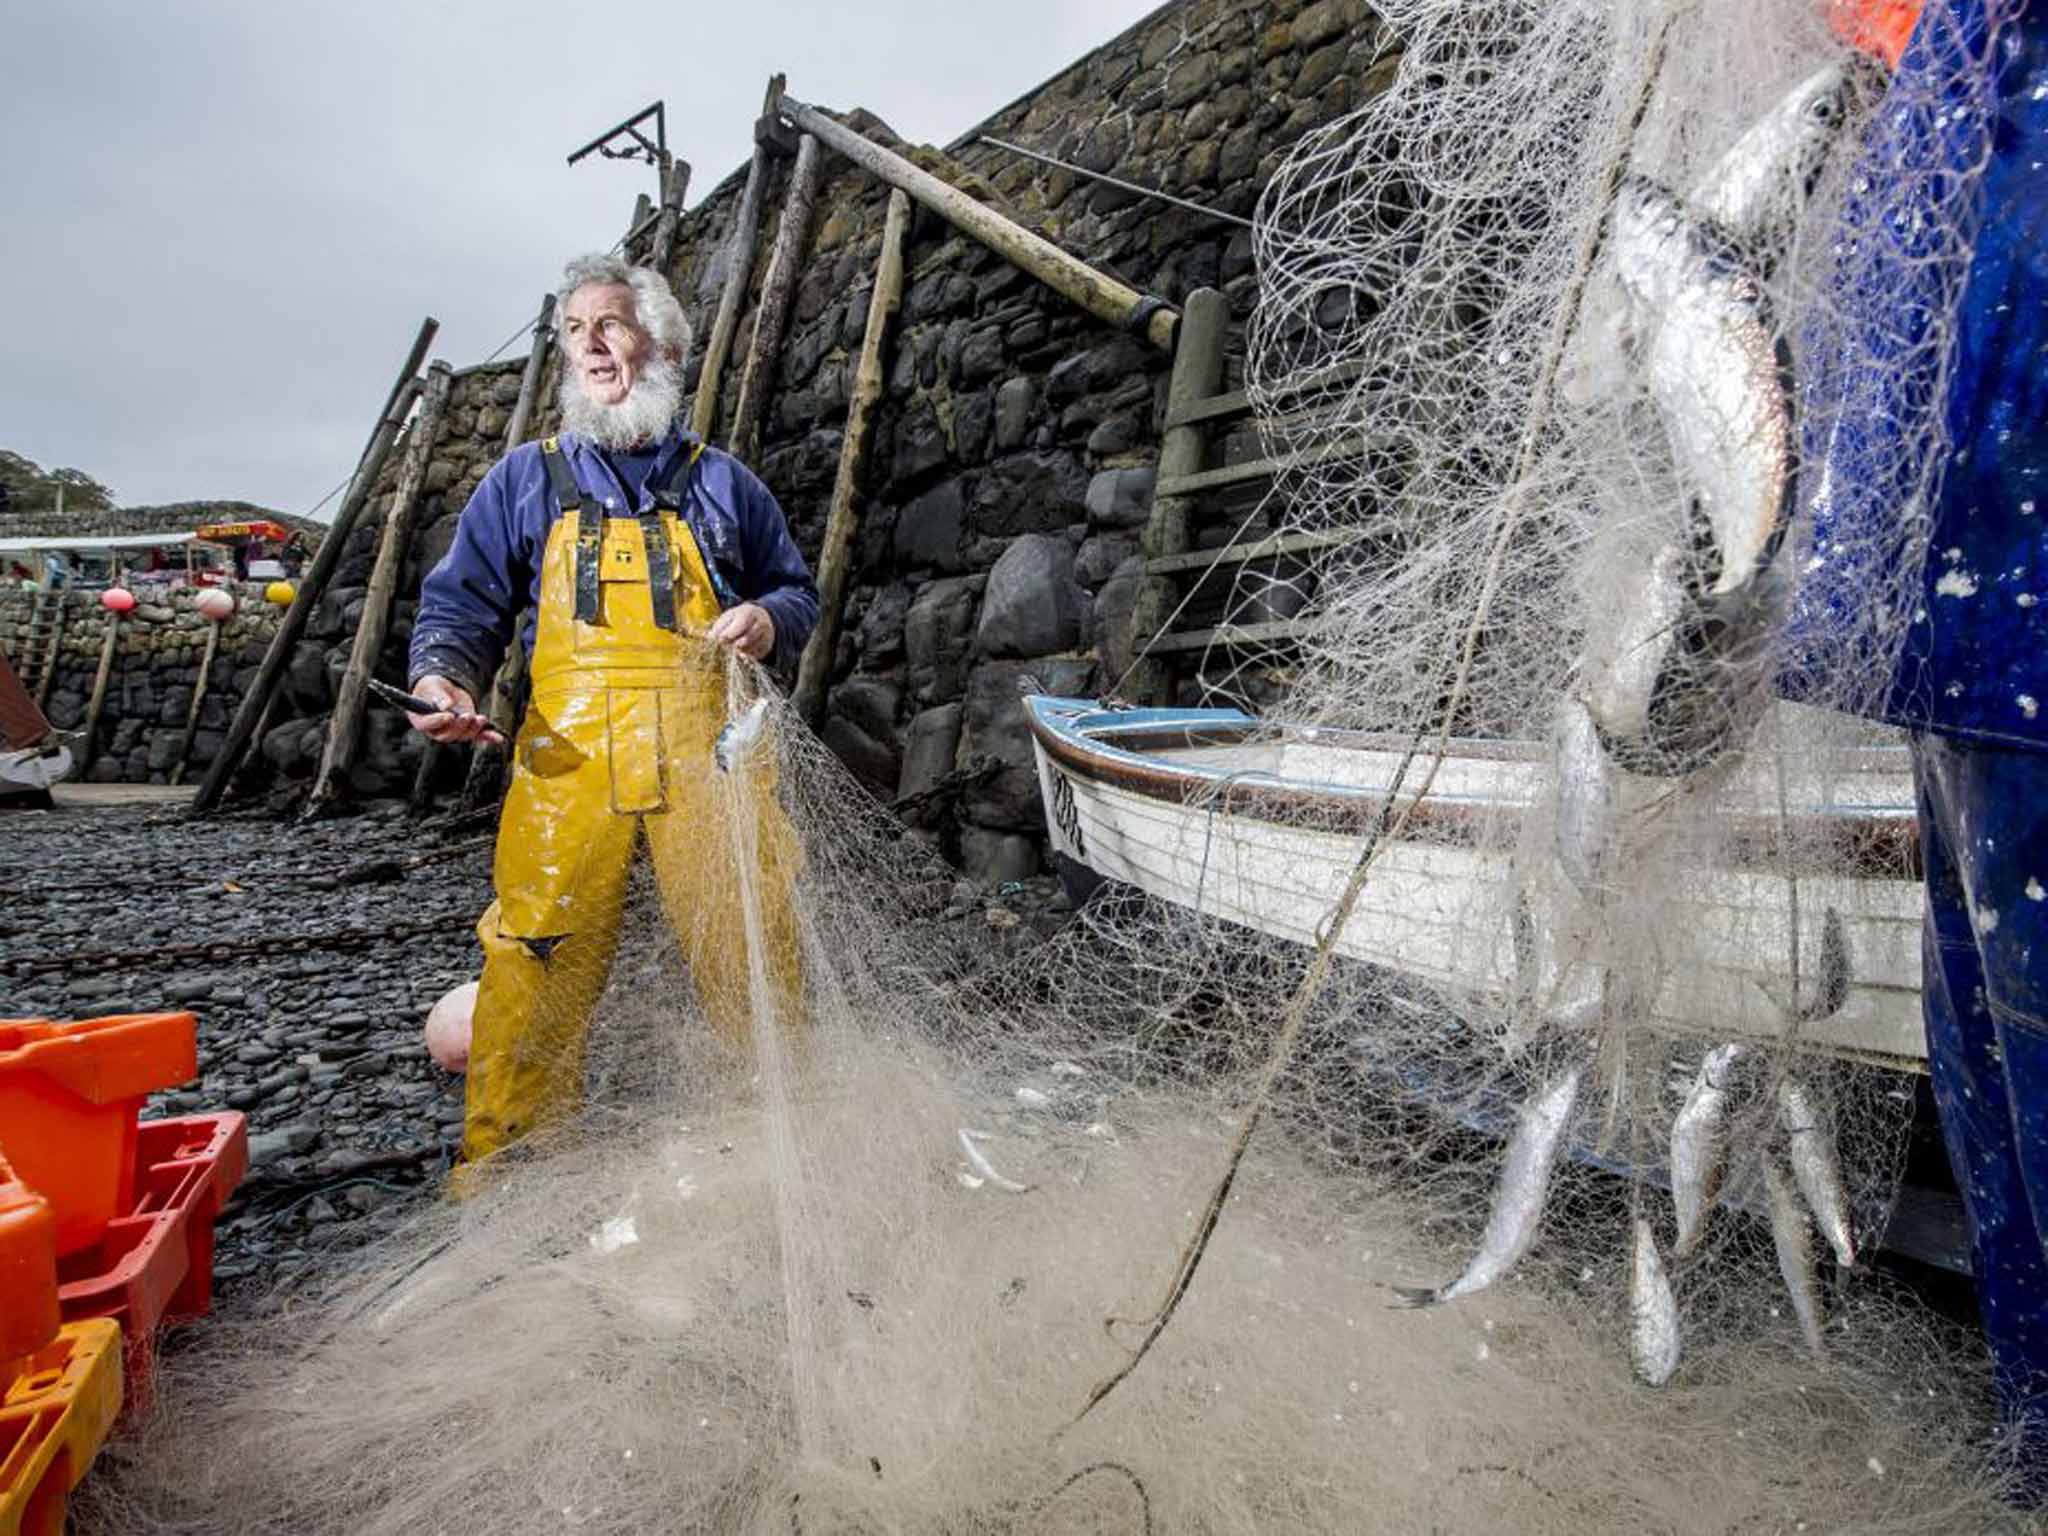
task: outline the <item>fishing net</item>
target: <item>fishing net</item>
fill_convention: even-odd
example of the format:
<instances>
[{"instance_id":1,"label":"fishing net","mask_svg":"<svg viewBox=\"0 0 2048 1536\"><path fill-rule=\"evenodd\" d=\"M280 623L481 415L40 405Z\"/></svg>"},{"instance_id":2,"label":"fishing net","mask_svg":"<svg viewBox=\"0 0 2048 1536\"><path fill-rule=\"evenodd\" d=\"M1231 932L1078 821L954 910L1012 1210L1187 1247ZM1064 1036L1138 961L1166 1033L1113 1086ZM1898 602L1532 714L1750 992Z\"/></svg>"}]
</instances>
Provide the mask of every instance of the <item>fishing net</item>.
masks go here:
<instances>
[{"instance_id":1,"label":"fishing net","mask_svg":"<svg viewBox=\"0 0 2048 1536\"><path fill-rule=\"evenodd\" d=\"M734 676L727 712L758 739L691 773L693 890L642 869L623 890L619 951L556 949L600 998L586 1056L565 1044L555 1070L586 1079L586 1108L480 1170L472 1189L246 1318L222 1321L168 1369L162 1408L85 1489L91 1530L341 1532L715 1529L811 1532L1980 1529L1999 1519L1977 1350L1870 1263L1896 1191L1911 1115L1918 907L1897 743L1847 717L1912 614L1925 538L1908 495L1881 549L1815 548L1810 519L1773 501L1820 406L1771 411L1818 371L1813 349L1861 344L1822 301L1859 253L1839 232L1872 91L1820 22L1766 4L1456 3L1388 7L1403 54L1389 91L1301 145L1265 194L1246 376L1275 449L1295 460L1270 511L1326 540L1294 585L1317 628L1303 658L1213 659L1204 678L1223 695L1290 677L1285 731L1219 732L1185 756L1209 786L1190 801L1111 793L1045 764L1061 847L1124 875L1045 942L1005 904L969 904L924 842L878 808L757 677ZM1857 634L1802 661L1806 705L1772 704L1793 569L1839 557L1863 571ZM1913 346L1938 355L1946 266L1967 223L1967 178L1927 195L1942 224ZM1931 412L1901 421L1886 462L1897 486L1922 488L1940 444ZM1728 159L1802 81L1818 107ZM1712 322L1691 351L1666 323L1680 313Z\"/></svg>"},{"instance_id":2,"label":"fishing net","mask_svg":"<svg viewBox=\"0 0 2048 1536\"><path fill-rule=\"evenodd\" d=\"M643 868L627 898L621 952L590 1037L587 1108L370 1250L344 1253L252 1315L219 1321L164 1366L158 1412L82 1488L82 1527L98 1531L366 1532L595 1530L1016 1531L1704 1528L1771 1527L1952 1530L1992 1516L1967 1436L1979 1385L1940 1326L1871 1288L1840 1299L1824 1369L1758 1292L1736 1322L1688 1334L1684 1370L1657 1392L1633 1383L1624 1336L1626 1223L1606 1176L1567 1167L1551 1197L1563 1218L1515 1276L1463 1305L1400 1310L1393 1285L1442 1277L1460 1266L1500 1148L1485 1134L1447 1135L1433 1101L1382 1079L1359 1045L1382 1020L1460 1025L1427 991L1348 971L1325 991L1228 1191L1198 1272L1148 1354L1134 1357L1244 1125L1305 956L1158 903L1106 904L1007 961L959 919L952 875L869 804L839 764L778 705L750 780L723 778L703 835L745 845L768 763L804 849L794 892L803 985L793 1006L770 983L760 880L745 879L738 904L756 1021L746 1042L725 1042L691 987L654 881Z\"/></svg>"}]
</instances>

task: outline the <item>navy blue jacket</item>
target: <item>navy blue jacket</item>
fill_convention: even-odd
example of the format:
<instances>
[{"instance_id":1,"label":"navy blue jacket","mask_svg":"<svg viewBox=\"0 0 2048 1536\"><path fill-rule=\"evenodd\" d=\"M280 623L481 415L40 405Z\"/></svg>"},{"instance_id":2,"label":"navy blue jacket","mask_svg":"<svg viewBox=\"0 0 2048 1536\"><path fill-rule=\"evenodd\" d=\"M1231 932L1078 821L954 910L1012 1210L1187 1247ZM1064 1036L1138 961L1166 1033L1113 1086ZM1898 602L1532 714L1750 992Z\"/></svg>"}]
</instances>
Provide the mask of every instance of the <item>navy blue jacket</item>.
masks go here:
<instances>
[{"instance_id":1,"label":"navy blue jacket","mask_svg":"<svg viewBox=\"0 0 2048 1536\"><path fill-rule=\"evenodd\" d=\"M424 580L410 647L409 679L432 673L445 676L480 699L500 663L520 610L519 638L530 659L534 641L542 559L550 531L560 514L537 442L511 451L486 474L461 514L454 544ZM768 611L777 630L773 665L793 665L818 618L818 591L773 495L753 473L728 453L706 446L681 489L682 514L724 589L722 601L753 601ZM610 515L629 515L653 509L653 496L643 489L633 501L602 456L580 437L564 432L559 442L586 501L586 513L600 506ZM664 443L647 480L660 485L676 459L697 440L676 429Z\"/></svg>"},{"instance_id":2,"label":"navy blue jacket","mask_svg":"<svg viewBox=\"0 0 2048 1536\"><path fill-rule=\"evenodd\" d=\"M2011 21L2012 0L1930 0L1852 175L1852 196L1833 298L1807 347L1805 487L1814 519L1815 549L1795 596L1787 693L1799 698L1821 677L1836 694L1861 661L1871 671L1858 701L1866 712L1899 725L1988 742L2048 745L2048 0L2037 0ZM1869 614L1901 556L1900 515L1927 482L1893 424L1927 421L1942 412L1948 458L1933 486L1931 542L1917 591L1908 592L1904 648L1882 644ZM1941 178L1968 169L1989 150L1977 188L1978 222L1958 233ZM1953 341L1945 356L1933 326L1954 307ZM1991 17L2006 16L1986 61Z\"/></svg>"}]
</instances>

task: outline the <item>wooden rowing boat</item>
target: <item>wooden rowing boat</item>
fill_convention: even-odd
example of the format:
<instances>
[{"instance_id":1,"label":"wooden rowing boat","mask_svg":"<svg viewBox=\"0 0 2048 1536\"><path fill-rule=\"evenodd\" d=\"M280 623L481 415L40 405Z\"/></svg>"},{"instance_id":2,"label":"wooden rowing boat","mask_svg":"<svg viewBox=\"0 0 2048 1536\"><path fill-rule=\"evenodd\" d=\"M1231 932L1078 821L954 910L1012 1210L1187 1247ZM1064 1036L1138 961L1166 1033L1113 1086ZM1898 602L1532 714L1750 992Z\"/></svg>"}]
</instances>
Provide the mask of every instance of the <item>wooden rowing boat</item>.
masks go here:
<instances>
[{"instance_id":1,"label":"wooden rowing boat","mask_svg":"<svg viewBox=\"0 0 2048 1536\"><path fill-rule=\"evenodd\" d=\"M1344 888L1409 742L1400 736L1270 724L1230 709L1103 709L1093 701L1033 696L1026 703L1054 859L1077 900L1107 880L1261 933L1311 945ZM1872 746L1833 761L1828 804L1792 804L1781 818L1766 784L1736 806L1717 866L1689 871L1672 898L1682 903L1688 953L1670 968L1650 1011L1660 1024L1716 1041L1751 1031L1784 1034L1794 929L1811 969L1831 941L1846 951L1848 986L1838 1008L1797 1028L1800 1044L1894 1068L1925 1070L1919 997L1921 901L1911 767L1903 746ZM1554 997L1569 992L1574 976L1556 883L1517 881L1513 858L1520 820L1551 803L1551 752L1540 743L1458 740L1399 838L1385 848L1335 948L1341 956L1404 973L1442 990L1499 997L1536 983ZM1788 879L1787 838L1797 850L1798 879Z\"/></svg>"}]
</instances>

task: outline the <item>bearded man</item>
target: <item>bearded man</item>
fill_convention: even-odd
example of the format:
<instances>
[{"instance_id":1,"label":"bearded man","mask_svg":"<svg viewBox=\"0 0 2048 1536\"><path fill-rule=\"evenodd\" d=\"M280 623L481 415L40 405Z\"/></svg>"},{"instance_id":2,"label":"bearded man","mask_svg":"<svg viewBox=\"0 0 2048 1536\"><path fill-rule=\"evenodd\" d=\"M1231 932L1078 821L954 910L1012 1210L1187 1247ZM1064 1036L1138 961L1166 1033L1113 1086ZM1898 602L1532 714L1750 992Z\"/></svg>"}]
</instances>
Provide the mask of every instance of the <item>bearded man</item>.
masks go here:
<instances>
[{"instance_id":1,"label":"bearded man","mask_svg":"<svg viewBox=\"0 0 2048 1536\"><path fill-rule=\"evenodd\" d=\"M782 1011L795 999L794 840L768 777L723 778L711 750L727 715L729 653L752 661L791 664L817 620L817 590L772 493L738 461L689 434L679 422L688 321L661 276L605 255L572 260L559 291L562 435L516 448L487 473L462 513L453 546L425 579L410 648L411 691L444 709L411 722L437 742L479 741L491 730L475 703L515 634L530 656L531 700L519 735L493 863L495 898L476 928L486 956L470 1040L463 1159L472 1165L581 1103L584 1036L611 967L631 864L643 840L707 1019L728 1043L744 1043L759 1000L750 993L742 877L754 879L771 988Z\"/></svg>"}]
</instances>

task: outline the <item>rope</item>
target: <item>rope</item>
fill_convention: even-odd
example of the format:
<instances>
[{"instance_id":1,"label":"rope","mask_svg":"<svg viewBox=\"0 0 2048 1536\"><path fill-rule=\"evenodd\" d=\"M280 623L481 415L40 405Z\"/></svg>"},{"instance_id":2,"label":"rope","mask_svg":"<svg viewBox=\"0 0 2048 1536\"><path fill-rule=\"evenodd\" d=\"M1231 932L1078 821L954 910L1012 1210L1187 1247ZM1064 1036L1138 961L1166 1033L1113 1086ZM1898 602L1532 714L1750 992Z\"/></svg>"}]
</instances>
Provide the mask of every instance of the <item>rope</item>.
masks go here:
<instances>
[{"instance_id":1,"label":"rope","mask_svg":"<svg viewBox=\"0 0 2048 1536\"><path fill-rule=\"evenodd\" d=\"M1014 154L1065 170L1072 174L1127 190L1144 197L1161 201L1221 221L1232 223L1249 229L1254 227L1252 220L1201 204L1105 173L1090 171L1082 167L985 134L978 134L979 140Z\"/></svg>"}]
</instances>

